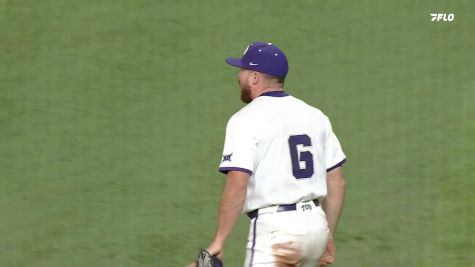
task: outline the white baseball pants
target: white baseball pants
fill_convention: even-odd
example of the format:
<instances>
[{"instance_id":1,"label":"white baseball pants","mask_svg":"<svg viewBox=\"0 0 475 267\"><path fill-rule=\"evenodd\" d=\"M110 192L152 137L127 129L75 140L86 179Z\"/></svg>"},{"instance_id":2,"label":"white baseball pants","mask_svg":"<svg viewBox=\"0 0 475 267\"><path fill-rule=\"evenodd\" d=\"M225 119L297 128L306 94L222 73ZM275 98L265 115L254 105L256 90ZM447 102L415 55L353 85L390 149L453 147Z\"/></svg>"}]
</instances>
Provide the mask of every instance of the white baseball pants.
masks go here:
<instances>
[{"instance_id":1,"label":"white baseball pants","mask_svg":"<svg viewBox=\"0 0 475 267\"><path fill-rule=\"evenodd\" d=\"M246 258L244 267L272 267L277 266L272 246L277 243L294 242L292 243L300 252L301 260L297 267L316 267L319 259L325 251L328 239L329 231L325 213L319 204L317 207L313 201L301 202L296 204L295 210L279 211L279 206L275 206L259 209L255 218L251 219L250 229L248 237Z\"/></svg>"}]
</instances>

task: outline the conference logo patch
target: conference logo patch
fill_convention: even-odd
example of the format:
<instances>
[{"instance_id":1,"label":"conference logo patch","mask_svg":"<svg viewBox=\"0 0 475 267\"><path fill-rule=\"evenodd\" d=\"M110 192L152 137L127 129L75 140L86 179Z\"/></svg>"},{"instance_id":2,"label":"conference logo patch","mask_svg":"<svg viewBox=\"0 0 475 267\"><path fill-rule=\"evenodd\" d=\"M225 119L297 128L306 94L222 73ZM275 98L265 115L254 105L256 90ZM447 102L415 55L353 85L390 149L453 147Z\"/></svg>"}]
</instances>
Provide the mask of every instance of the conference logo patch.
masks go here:
<instances>
[{"instance_id":1,"label":"conference logo patch","mask_svg":"<svg viewBox=\"0 0 475 267\"><path fill-rule=\"evenodd\" d=\"M223 155L222 163L223 162L227 161L231 162L231 156L234 154L232 153L228 154Z\"/></svg>"}]
</instances>

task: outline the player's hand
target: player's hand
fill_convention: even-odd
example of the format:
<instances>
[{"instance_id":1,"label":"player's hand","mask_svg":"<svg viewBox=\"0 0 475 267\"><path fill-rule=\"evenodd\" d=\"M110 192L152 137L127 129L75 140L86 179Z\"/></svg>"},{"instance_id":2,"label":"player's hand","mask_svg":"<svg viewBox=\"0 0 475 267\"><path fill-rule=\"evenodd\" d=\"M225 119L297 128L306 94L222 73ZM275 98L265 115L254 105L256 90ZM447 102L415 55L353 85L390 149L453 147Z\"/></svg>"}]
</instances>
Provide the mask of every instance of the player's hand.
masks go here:
<instances>
[{"instance_id":1,"label":"player's hand","mask_svg":"<svg viewBox=\"0 0 475 267\"><path fill-rule=\"evenodd\" d=\"M208 246L207 251L212 255L217 257L218 259L223 260L223 245L219 244L215 242L213 242Z\"/></svg>"},{"instance_id":2,"label":"player's hand","mask_svg":"<svg viewBox=\"0 0 475 267\"><path fill-rule=\"evenodd\" d=\"M218 259L222 261L223 259L223 246L216 243L211 243L206 250L213 256L216 256ZM198 265L197 261L194 261L190 263L185 267L198 267Z\"/></svg>"},{"instance_id":3,"label":"player's hand","mask_svg":"<svg viewBox=\"0 0 475 267\"><path fill-rule=\"evenodd\" d=\"M333 263L335 260L336 252L336 248L334 242L335 241L331 238L330 238L327 243L327 247L326 251L322 257L321 257L317 266L318 267L324 267L328 265Z\"/></svg>"}]
</instances>

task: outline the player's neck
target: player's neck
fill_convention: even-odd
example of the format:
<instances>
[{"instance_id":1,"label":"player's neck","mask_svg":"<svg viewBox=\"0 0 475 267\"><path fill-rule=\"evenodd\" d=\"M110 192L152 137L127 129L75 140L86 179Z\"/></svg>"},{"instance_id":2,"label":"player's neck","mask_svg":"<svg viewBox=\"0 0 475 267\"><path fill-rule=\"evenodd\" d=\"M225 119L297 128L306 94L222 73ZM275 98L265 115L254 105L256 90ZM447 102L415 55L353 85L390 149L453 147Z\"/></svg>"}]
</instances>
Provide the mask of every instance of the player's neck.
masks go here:
<instances>
[{"instance_id":1,"label":"player's neck","mask_svg":"<svg viewBox=\"0 0 475 267\"><path fill-rule=\"evenodd\" d=\"M282 91L284 90L282 86L278 85L275 85L271 86L265 87L261 89L253 90L252 99L254 99L267 92L276 91Z\"/></svg>"}]
</instances>

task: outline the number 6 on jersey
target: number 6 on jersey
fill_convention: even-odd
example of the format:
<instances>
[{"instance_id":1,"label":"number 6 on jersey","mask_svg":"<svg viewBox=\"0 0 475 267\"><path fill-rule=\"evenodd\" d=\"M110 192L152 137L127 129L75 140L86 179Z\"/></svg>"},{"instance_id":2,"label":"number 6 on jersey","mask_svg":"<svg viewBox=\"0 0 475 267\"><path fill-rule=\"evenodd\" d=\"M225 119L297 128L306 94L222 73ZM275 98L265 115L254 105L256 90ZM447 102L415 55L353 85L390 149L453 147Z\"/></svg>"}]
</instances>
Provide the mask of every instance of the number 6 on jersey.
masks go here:
<instances>
[{"instance_id":1,"label":"number 6 on jersey","mask_svg":"<svg viewBox=\"0 0 475 267\"><path fill-rule=\"evenodd\" d=\"M314 174L313 161L313 154L309 151L298 151L298 146L301 145L305 147L311 147L312 145L310 137L307 135L291 135L288 141L290 150L290 154L292 163L292 171L294 176L298 179L306 178L310 178ZM305 167L301 168L301 162L305 163Z\"/></svg>"}]
</instances>

